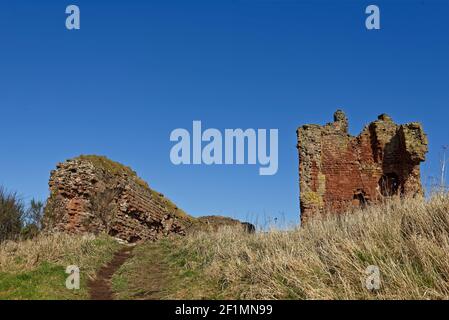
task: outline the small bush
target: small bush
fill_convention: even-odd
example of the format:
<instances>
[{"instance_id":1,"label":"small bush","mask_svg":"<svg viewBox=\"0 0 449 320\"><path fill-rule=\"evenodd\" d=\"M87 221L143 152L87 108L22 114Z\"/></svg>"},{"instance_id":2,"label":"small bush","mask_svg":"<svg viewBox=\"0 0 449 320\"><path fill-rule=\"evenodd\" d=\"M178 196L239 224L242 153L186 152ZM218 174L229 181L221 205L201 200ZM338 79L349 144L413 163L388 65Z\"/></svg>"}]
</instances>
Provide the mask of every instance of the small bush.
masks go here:
<instances>
[{"instance_id":1,"label":"small bush","mask_svg":"<svg viewBox=\"0 0 449 320\"><path fill-rule=\"evenodd\" d=\"M15 240L19 238L23 238L28 239L36 236L42 228L42 221L45 204L39 201L32 199L27 209L22 199L15 193L6 191L6 189L0 187L0 242L7 240Z\"/></svg>"},{"instance_id":2,"label":"small bush","mask_svg":"<svg viewBox=\"0 0 449 320\"><path fill-rule=\"evenodd\" d=\"M4 188L0 187L0 242L17 238L19 236L23 226L23 221L26 214L25 206L23 202L16 193L11 193L7 192Z\"/></svg>"}]
</instances>

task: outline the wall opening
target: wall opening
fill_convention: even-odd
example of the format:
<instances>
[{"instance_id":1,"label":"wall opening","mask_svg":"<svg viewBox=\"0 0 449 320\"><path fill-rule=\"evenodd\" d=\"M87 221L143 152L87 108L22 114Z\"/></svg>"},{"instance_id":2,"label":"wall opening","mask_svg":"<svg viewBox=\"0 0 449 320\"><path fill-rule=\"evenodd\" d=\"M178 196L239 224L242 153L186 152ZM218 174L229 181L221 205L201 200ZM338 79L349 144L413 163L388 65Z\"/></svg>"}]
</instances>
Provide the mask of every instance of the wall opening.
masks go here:
<instances>
[{"instance_id":1,"label":"wall opening","mask_svg":"<svg viewBox=\"0 0 449 320\"><path fill-rule=\"evenodd\" d=\"M394 173L387 173L382 176L379 181L379 185L381 194L386 197L392 196L398 194L399 188L399 177Z\"/></svg>"},{"instance_id":2,"label":"wall opening","mask_svg":"<svg viewBox=\"0 0 449 320\"><path fill-rule=\"evenodd\" d=\"M366 193L362 190L358 189L354 194L353 199L353 204L362 208L365 208L367 205L367 200Z\"/></svg>"},{"instance_id":3,"label":"wall opening","mask_svg":"<svg viewBox=\"0 0 449 320\"><path fill-rule=\"evenodd\" d=\"M137 235L132 235L129 240L130 243L135 243L141 240L141 237Z\"/></svg>"}]
</instances>

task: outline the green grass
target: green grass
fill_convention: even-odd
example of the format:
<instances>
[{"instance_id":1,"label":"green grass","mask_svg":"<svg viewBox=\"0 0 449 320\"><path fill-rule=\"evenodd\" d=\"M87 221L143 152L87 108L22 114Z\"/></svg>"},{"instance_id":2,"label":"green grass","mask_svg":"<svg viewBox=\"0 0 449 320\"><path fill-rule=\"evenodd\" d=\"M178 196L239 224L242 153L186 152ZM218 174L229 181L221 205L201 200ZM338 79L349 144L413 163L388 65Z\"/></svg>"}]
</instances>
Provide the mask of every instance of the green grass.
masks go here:
<instances>
[{"instance_id":1,"label":"green grass","mask_svg":"<svg viewBox=\"0 0 449 320\"><path fill-rule=\"evenodd\" d=\"M55 234L51 235L41 235L31 240L15 242L7 242L0 244L0 300L20 300L24 299L43 300L88 299L89 295L87 283L89 278L94 277L99 268L111 260L119 245L111 238L104 235L90 239L75 235ZM80 290L70 290L66 288L65 283L69 275L64 272L68 265L77 265L80 269Z\"/></svg>"},{"instance_id":2,"label":"green grass","mask_svg":"<svg viewBox=\"0 0 449 320\"><path fill-rule=\"evenodd\" d=\"M165 264L166 258L166 254L160 243L144 243L135 247L133 251L133 255L115 274L112 279L112 289L117 295L119 299L129 300L132 299L163 299L167 285L168 273L173 271L167 269Z\"/></svg>"},{"instance_id":3,"label":"green grass","mask_svg":"<svg viewBox=\"0 0 449 320\"><path fill-rule=\"evenodd\" d=\"M165 239L155 243L144 243L137 246L133 252L133 257L125 263L113 277L113 291L117 294L119 299L182 299L186 297L189 299L211 299L218 298L218 290L213 290L214 284L204 278L201 269L201 263L195 253L188 250L183 250L183 238L177 237L170 239Z\"/></svg>"},{"instance_id":4,"label":"green grass","mask_svg":"<svg viewBox=\"0 0 449 320\"><path fill-rule=\"evenodd\" d=\"M0 300L44 300L67 299L81 299L86 298L86 290L68 290L65 286L65 280L67 276L64 267L48 263L43 263L38 267L31 271L16 274L6 273L0 273ZM83 287L85 287L85 281L83 281Z\"/></svg>"},{"instance_id":5,"label":"green grass","mask_svg":"<svg viewBox=\"0 0 449 320\"><path fill-rule=\"evenodd\" d=\"M205 268L208 262L208 257L200 255L197 251L193 250L185 246L185 239L179 238L170 241L166 240L160 244L162 246L166 256L165 262L169 269L173 270L166 295L167 299L220 299L225 297L220 295L220 283L210 278L205 276Z\"/></svg>"}]
</instances>

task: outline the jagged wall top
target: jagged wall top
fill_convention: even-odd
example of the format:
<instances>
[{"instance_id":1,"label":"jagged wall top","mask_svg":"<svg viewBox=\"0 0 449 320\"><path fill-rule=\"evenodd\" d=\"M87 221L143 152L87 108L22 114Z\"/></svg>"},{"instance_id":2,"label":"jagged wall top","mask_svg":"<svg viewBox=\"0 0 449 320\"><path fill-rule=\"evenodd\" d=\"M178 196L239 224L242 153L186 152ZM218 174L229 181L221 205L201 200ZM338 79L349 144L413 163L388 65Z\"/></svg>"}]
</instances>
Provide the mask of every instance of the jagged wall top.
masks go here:
<instances>
[{"instance_id":1,"label":"jagged wall top","mask_svg":"<svg viewBox=\"0 0 449 320\"><path fill-rule=\"evenodd\" d=\"M395 124L391 117L385 114L380 115L377 120L366 126L358 136L351 136L348 132L348 120L343 111L337 110L334 115L334 121L323 126L317 125L304 125L297 129L298 144L297 144L300 161L299 169L300 177L300 203L302 220L317 212L329 211L334 212L342 212L353 206L359 206L378 201L390 194L422 194L419 163L424 161L428 143L427 138L420 123L415 122L401 125Z\"/></svg>"}]
</instances>

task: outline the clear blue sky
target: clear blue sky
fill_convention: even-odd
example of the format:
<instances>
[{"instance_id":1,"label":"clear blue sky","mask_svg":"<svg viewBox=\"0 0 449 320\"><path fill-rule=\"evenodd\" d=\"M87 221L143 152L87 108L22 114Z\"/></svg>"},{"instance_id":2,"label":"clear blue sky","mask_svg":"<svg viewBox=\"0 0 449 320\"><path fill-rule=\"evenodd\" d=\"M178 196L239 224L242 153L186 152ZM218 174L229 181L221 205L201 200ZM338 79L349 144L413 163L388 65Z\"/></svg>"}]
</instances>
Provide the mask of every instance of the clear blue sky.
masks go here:
<instances>
[{"instance_id":1,"label":"clear blue sky","mask_svg":"<svg viewBox=\"0 0 449 320\"><path fill-rule=\"evenodd\" d=\"M136 1L103 1L81 0L61 1L1 0L0 7L0 131L2 145L0 157L0 185L19 192L27 201L33 197L45 199L48 193L48 177L56 163L80 154L100 154L129 165L154 188L163 193L193 215L221 214L263 223L270 216L297 223L299 218L298 158L296 148L296 128L301 124L330 122L335 109L344 108L350 120L350 132L356 134L380 113L388 113L398 122L421 121L429 137L430 151L423 169L423 180L438 174L440 148L449 141L449 1L334 1L257 0L211 1ZM193 120L201 120L206 128L279 128L279 172L273 176L259 176L255 166L175 166L169 161L170 133L175 128L190 128ZM381 31L367 31L364 25L365 7L376 3L381 9ZM75 4L81 8L81 31L65 30L65 6Z\"/></svg>"}]
</instances>

